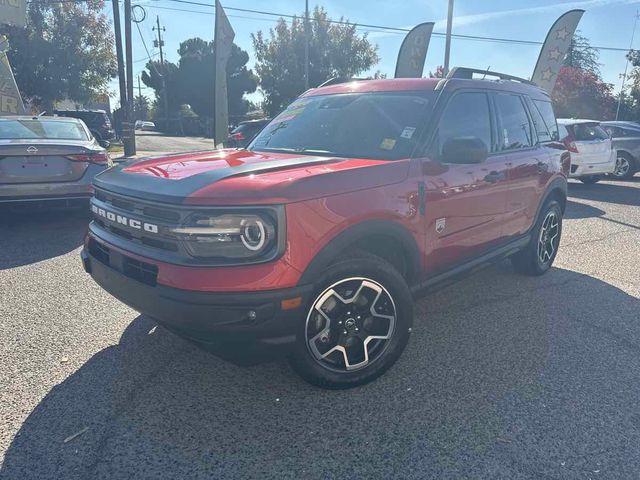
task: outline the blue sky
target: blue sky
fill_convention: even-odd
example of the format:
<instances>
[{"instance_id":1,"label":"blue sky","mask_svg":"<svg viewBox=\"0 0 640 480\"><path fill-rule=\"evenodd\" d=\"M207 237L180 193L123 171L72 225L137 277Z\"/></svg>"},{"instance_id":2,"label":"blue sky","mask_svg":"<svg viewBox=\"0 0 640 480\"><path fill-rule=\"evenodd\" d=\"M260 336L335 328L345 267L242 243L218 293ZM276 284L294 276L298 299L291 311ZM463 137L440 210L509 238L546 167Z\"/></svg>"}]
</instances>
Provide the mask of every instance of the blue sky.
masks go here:
<instances>
[{"instance_id":1,"label":"blue sky","mask_svg":"<svg viewBox=\"0 0 640 480\"><path fill-rule=\"evenodd\" d=\"M561 13L574 8L586 9L578 28L595 46L629 48L635 13L640 7L640 0L583 0L579 1L529 0L456 0L454 12L454 33L537 41L543 41L550 26ZM355 23L381 25L406 28L425 21L436 21L435 32L444 32L448 0L325 0L316 4L324 6L333 20L343 17ZM166 59L175 62L178 58L177 49L181 41L196 36L210 41L213 37L214 19L213 8L176 3L170 0L132 0L146 8L147 19L139 25L151 54L157 58L158 51L153 45L155 19L159 14L161 24L167 28L164 34ZM452 43L451 66L464 66L487 68L530 78L540 46L511 44L454 39ZM259 30L267 31L275 25L276 17L226 10L236 34L235 42L250 54L249 67L255 62L250 34ZM372 69L393 76L397 53L404 35L362 27L361 32L369 31L369 39L379 47L380 63ZM223 6L261 10L285 14L301 14L304 9L304 0L223 0ZM600 51L603 79L620 89L620 75L625 67L624 52ZM444 38L433 36L429 47L424 74L443 63ZM137 76L144 68L147 56L138 32L134 26L134 72ZM640 24L633 47L640 48ZM152 98L152 91L143 86L143 93ZM112 90L117 93L117 82L113 81ZM195 0L212 4L214 0ZM106 9L111 18L110 1ZM194 12L169 10L178 8ZM317 2L310 0L310 9Z\"/></svg>"}]
</instances>

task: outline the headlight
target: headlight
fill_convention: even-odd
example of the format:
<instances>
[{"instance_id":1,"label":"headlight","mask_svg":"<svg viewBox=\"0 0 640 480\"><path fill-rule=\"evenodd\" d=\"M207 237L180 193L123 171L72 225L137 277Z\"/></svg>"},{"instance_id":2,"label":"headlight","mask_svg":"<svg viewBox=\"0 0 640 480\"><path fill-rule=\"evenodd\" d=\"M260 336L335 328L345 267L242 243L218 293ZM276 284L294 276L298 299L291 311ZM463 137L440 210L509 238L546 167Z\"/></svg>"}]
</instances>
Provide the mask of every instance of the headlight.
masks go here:
<instances>
[{"instance_id":1,"label":"headlight","mask_svg":"<svg viewBox=\"0 0 640 480\"><path fill-rule=\"evenodd\" d=\"M253 214L227 213L216 214L210 213L198 213L190 216L183 226L172 229L172 233L182 242L187 253L195 258L212 260L219 259L225 261L248 261L257 257L267 256L277 248L277 219L268 213Z\"/></svg>"}]
</instances>

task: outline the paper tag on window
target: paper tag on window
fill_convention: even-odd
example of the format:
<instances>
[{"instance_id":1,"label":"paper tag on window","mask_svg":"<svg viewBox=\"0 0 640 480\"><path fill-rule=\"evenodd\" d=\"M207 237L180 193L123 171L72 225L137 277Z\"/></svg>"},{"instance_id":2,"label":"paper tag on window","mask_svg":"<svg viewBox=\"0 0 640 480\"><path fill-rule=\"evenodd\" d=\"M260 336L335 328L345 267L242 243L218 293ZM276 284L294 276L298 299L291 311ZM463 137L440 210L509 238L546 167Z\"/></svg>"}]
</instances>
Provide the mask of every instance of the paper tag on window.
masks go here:
<instances>
[{"instance_id":1,"label":"paper tag on window","mask_svg":"<svg viewBox=\"0 0 640 480\"><path fill-rule=\"evenodd\" d=\"M416 129L415 127L405 127L401 133L401 135L400 135L402 138L411 139Z\"/></svg>"},{"instance_id":2,"label":"paper tag on window","mask_svg":"<svg viewBox=\"0 0 640 480\"><path fill-rule=\"evenodd\" d=\"M385 138L380 145L379 148L385 150L392 150L396 144L396 140L387 138Z\"/></svg>"}]
</instances>

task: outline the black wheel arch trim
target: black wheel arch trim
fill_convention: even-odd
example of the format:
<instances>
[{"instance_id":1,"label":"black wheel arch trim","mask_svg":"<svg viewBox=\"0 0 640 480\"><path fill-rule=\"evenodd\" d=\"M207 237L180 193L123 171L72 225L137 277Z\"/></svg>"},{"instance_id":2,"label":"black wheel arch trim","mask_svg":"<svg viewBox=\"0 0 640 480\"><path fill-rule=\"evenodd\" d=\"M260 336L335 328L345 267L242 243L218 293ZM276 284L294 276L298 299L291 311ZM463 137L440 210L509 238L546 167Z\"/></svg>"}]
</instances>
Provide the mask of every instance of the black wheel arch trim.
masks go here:
<instances>
[{"instance_id":1,"label":"black wheel arch trim","mask_svg":"<svg viewBox=\"0 0 640 480\"><path fill-rule=\"evenodd\" d=\"M565 210L568 193L568 185L567 181L565 177L555 177L548 185L544 193L541 201L538 206L534 223L530 228L534 228L535 224L540 214L541 210L553 193L554 194L558 190L564 197L564 201L565 205L562 205L562 209L563 215Z\"/></svg>"},{"instance_id":2,"label":"black wheel arch trim","mask_svg":"<svg viewBox=\"0 0 640 480\"><path fill-rule=\"evenodd\" d=\"M402 245L403 250L408 257L407 268L407 280L417 279L421 270L420 252L415 239L407 228L392 220L367 220L352 226L341 232L324 246L308 265L300 279L298 285L312 284L325 269L329 267L338 256L352 245L365 238L375 235L391 237Z\"/></svg>"}]
</instances>

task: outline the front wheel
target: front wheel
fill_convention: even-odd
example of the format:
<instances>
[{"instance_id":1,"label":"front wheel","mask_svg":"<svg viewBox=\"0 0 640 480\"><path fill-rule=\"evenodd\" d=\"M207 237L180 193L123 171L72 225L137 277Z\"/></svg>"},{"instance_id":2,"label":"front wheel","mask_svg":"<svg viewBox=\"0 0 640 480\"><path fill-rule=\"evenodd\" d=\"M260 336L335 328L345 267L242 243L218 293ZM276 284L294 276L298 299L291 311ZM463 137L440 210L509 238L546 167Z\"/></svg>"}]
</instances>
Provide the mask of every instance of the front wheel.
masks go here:
<instances>
[{"instance_id":1,"label":"front wheel","mask_svg":"<svg viewBox=\"0 0 640 480\"><path fill-rule=\"evenodd\" d=\"M297 334L297 341L290 362L295 371L310 383L326 388L339 389L349 388L369 382L381 375L396 362L407 344L412 324L413 314L412 296L404 279L391 265L379 257L363 252L352 252L349 257L338 261L327 269L320 277L307 308L306 318L302 321Z\"/></svg>"},{"instance_id":2,"label":"front wheel","mask_svg":"<svg viewBox=\"0 0 640 480\"><path fill-rule=\"evenodd\" d=\"M559 203L555 200L551 200L546 203L541 211L537 221L531 232L531 238L529 244L521 251L511 257L512 263L517 271L529 275L536 276L541 275L551 268L557 254L561 237L562 229L562 210Z\"/></svg>"}]
</instances>

